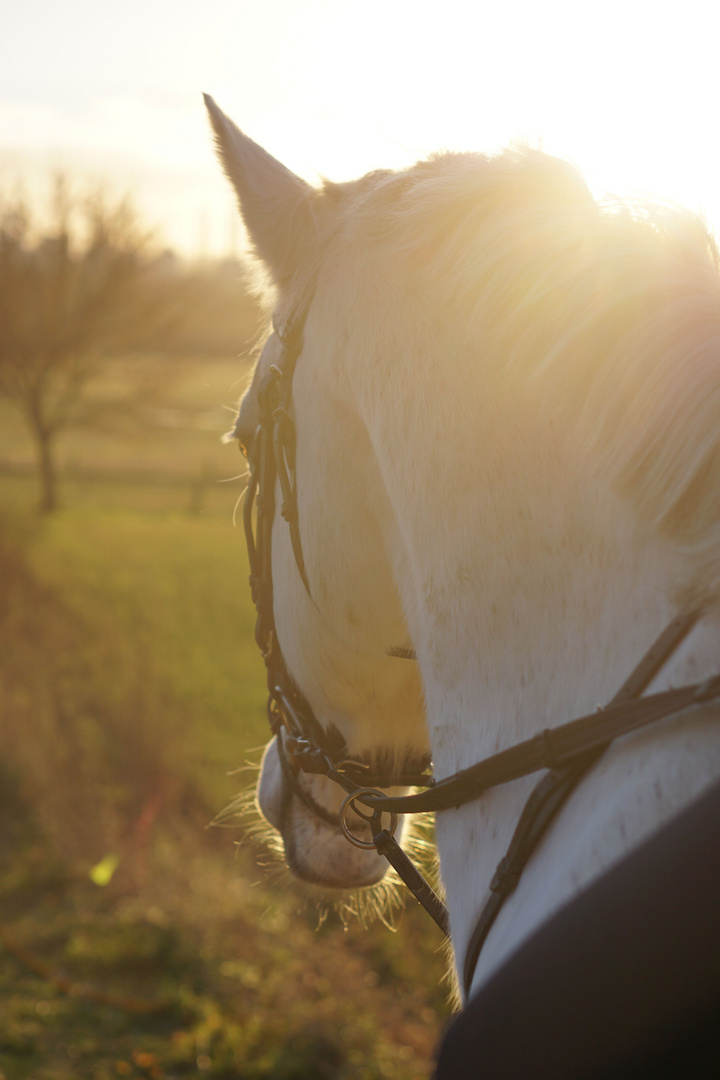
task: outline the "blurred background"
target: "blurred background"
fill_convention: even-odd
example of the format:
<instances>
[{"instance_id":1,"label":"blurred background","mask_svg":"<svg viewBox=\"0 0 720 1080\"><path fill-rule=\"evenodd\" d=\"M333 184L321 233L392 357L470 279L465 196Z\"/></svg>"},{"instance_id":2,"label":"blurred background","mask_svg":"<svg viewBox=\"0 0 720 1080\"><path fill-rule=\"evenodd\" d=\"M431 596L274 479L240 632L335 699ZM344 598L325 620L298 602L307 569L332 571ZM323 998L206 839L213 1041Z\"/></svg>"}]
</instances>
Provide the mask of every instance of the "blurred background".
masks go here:
<instances>
[{"instance_id":1,"label":"blurred background","mask_svg":"<svg viewBox=\"0 0 720 1080\"><path fill-rule=\"evenodd\" d=\"M253 137L307 180L345 180L376 167L402 167L437 149L495 149L519 139L576 161L598 192L653 192L720 220L712 5L691 0L680 11L655 2L431 3L385 0L204 0L203 4L26 0L0 14L0 1080L106 1080L123 1076L362 1080L428 1077L451 993L438 932L412 905L372 920L359 899L332 911L289 881L258 829L250 797L237 803L224 828L206 828L252 782L265 730L263 669L255 650L243 541L233 518L245 484L238 449L221 445L266 322L249 289L245 240L228 187L215 161L200 98L205 90Z\"/></svg>"}]
</instances>

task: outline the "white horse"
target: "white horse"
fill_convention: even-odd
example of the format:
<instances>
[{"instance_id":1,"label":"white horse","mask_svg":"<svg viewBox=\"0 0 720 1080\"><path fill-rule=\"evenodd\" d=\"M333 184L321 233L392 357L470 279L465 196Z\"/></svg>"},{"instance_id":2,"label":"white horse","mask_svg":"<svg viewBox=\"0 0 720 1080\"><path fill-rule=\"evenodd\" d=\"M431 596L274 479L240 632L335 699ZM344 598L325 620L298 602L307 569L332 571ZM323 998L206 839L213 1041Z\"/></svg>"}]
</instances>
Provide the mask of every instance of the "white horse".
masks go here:
<instances>
[{"instance_id":1,"label":"white horse","mask_svg":"<svg viewBox=\"0 0 720 1080\"><path fill-rule=\"evenodd\" d=\"M248 138L208 99L217 145L267 283L277 326L302 316L302 340L292 383L300 543L310 592L304 586L290 531L278 512L271 531L275 629L289 673L323 729L338 731L351 757L405 763L430 755L438 779L608 702L669 620L681 609L699 609L703 616L651 685L652 692L714 675L720 670L720 286L716 248L700 220L673 207L596 201L575 168L537 151L515 149L494 157L444 153L400 172L375 172L353 183L309 186ZM472 997L539 927L708 789L720 775L719 709L713 704L693 708L615 742L562 807L490 931L472 979ZM274 738L265 754L259 786L259 808L282 835L288 865L298 876L335 890L377 883L385 868L376 852L349 845L333 819L345 795L324 775L299 775L308 803L288 783ZM525 776L436 816L436 835L455 957L460 967L496 868L536 778ZM285 351L277 332L268 338L235 431L252 460L262 380ZM398 645L412 647L417 662L397 658Z\"/></svg>"}]
</instances>

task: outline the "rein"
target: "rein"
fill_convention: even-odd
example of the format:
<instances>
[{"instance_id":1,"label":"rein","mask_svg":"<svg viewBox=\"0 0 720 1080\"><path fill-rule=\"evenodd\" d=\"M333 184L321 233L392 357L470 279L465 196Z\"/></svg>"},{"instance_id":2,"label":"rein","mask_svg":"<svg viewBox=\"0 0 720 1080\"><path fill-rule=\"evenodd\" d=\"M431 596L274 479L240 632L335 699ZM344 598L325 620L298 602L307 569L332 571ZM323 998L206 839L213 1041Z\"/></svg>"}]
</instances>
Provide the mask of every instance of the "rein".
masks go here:
<instances>
[{"instance_id":1,"label":"rein","mask_svg":"<svg viewBox=\"0 0 720 1080\"><path fill-rule=\"evenodd\" d=\"M393 838L399 814L451 810L479 798L489 789L544 769L545 773L527 800L507 851L498 866L466 952L463 976L465 996L469 995L479 953L505 899L513 892L529 859L557 813L585 774L594 766L614 739L720 696L720 676L646 697L640 697L696 624L702 613L690 612L676 617L653 644L607 707L545 731L438 781L428 771L429 761L415 762L402 774L376 769L361 759L348 756L344 741L336 730L325 731L288 672L275 632L272 569L272 533L278 484L282 498L280 513L288 524L297 570L313 604L300 538L295 471L295 428L292 412L292 379L302 346L307 306L287 325L273 327L283 347L283 366L272 366L258 388L259 420L243 516L250 568L250 586L257 613L255 637L266 665L268 693L267 712L284 774L294 794L319 818L338 827L352 844L382 853L445 934L449 937L448 909ZM327 810L300 784L300 772L326 776L347 793L338 815ZM392 798L379 789L391 786L424 787L426 791ZM369 826L373 840L364 840L351 830L350 813ZM412 648L390 648L390 655L414 660ZM383 828L382 815L390 815L390 828Z\"/></svg>"}]
</instances>

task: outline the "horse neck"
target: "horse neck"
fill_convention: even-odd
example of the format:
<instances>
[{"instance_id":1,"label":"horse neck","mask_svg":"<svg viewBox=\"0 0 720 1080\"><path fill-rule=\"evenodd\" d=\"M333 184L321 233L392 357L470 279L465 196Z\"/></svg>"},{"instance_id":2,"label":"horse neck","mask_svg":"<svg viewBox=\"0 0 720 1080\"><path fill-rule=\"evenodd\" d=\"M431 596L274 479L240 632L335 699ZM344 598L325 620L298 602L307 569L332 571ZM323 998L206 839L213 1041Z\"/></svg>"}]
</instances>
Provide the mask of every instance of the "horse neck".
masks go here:
<instances>
[{"instance_id":1,"label":"horse neck","mask_svg":"<svg viewBox=\"0 0 720 1080\"><path fill-rule=\"evenodd\" d=\"M392 495L406 545L398 562L398 575L424 682L428 729L436 774L443 777L536 733L593 710L611 698L674 613L667 595L673 574L672 552L637 526L631 510L610 489L591 482L585 464L568 452L566 441L536 427L524 412L494 421L491 407L480 424L491 450L485 462L475 453L459 458L456 448L441 454L442 440L436 439L432 462L414 459L426 484L422 506L436 506L440 512L420 514L409 471L386 465L386 477L400 476ZM504 853L535 776L490 792L477 802L439 815L436 828L454 941L460 957L498 862ZM513 939L517 940L543 917L542 903ZM598 871L618 854L600 845L597 854ZM559 885L553 903L560 902L567 883Z\"/></svg>"},{"instance_id":2,"label":"horse neck","mask_svg":"<svg viewBox=\"0 0 720 1080\"><path fill-rule=\"evenodd\" d=\"M588 711L609 699L674 612L667 596L673 575L672 552L635 523L632 510L594 476L573 445L548 422L533 415L530 402L489 400L458 408L448 426L457 439L429 438L434 451L424 465L418 448L411 454L413 477L398 463L391 493L404 543L396 572L421 666L435 766L444 775L543 729ZM420 476L422 496L412 489Z\"/></svg>"},{"instance_id":3,"label":"horse neck","mask_svg":"<svg viewBox=\"0 0 720 1080\"><path fill-rule=\"evenodd\" d=\"M619 528L624 537L594 536L577 545L577 537L557 542L539 536L532 558L520 550L513 558L513 538L505 537L500 568L478 566L475 576L465 570L465 588L439 619L425 611L419 638L430 734L436 768L444 775L548 728L588 712L609 701L674 613L662 585L668 563L658 545L631 543L632 529ZM471 587L472 577L481 587Z\"/></svg>"}]
</instances>

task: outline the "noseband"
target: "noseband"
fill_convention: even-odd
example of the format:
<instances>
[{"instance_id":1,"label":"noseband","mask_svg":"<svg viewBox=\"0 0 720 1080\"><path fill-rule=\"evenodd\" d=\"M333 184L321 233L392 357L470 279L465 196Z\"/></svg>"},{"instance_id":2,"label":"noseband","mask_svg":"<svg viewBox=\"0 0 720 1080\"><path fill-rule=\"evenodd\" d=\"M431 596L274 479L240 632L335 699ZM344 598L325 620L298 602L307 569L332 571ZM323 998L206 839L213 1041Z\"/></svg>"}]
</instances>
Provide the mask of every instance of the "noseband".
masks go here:
<instances>
[{"instance_id":1,"label":"noseband","mask_svg":"<svg viewBox=\"0 0 720 1080\"><path fill-rule=\"evenodd\" d=\"M530 857L563 804L615 738L720 696L720 677L642 698L646 689L698 621L702 612L689 612L675 618L648 651L609 704L595 712L551 729L438 781L428 771L429 761L415 762L399 775L349 755L343 739L334 728L326 732L288 671L276 635L273 604L272 533L278 486L281 494L280 514L287 521L297 569L309 598L314 604L300 541L295 466L295 427L292 411L292 384L295 367L303 347L303 336L308 304L286 326L273 325L283 351L281 364L272 366L258 387L259 419L244 510L244 525L250 568L250 585L257 612L255 637L266 665L268 693L267 711L283 772L294 794L311 812L340 830L356 846L375 849L384 856L448 937L450 920L445 906L393 838L398 814L446 811L480 798L489 788L547 769L525 804L508 849L498 867L466 952L462 984L468 997L480 950L505 899L513 892ZM300 782L300 773L320 775L338 784L346 794L339 813L335 815L316 801ZM392 786L426 788L414 795L389 797L380 789ZM369 827L372 839L367 841L353 831L359 819ZM389 654L414 660L413 650L395 646ZM390 814L390 828L384 828L382 818Z\"/></svg>"}]
</instances>

